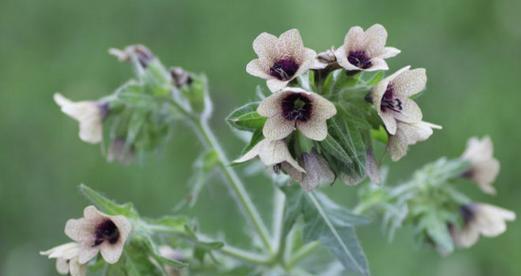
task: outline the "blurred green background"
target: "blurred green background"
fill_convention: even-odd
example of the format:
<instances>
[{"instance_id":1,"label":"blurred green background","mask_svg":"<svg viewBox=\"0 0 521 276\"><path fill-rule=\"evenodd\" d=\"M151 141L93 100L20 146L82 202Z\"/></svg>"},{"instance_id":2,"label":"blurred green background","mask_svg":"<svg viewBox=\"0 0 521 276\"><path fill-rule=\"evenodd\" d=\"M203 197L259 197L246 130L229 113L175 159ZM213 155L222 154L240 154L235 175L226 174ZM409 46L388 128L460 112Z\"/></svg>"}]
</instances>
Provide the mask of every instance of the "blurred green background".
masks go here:
<instances>
[{"instance_id":1,"label":"blurred green background","mask_svg":"<svg viewBox=\"0 0 521 276\"><path fill-rule=\"evenodd\" d=\"M254 97L254 87L263 82L246 74L244 65L255 56L250 45L259 32L266 31L277 34L294 27L300 29L307 47L322 50L341 43L348 28L354 25L368 26L379 22L389 30L389 45L401 48L402 54L390 60L392 71L406 65L426 67L429 77L427 93L419 99L426 120L444 125L428 142L415 146L404 160L391 166L391 180L403 179L419 165L444 155L457 156L462 152L468 136L490 134L495 143L497 156L502 163L502 171L497 181L498 197L484 197L473 187L466 188L476 200L487 201L520 212L521 172L519 163L521 132L519 120L521 63L521 0L458 0L454 1L428 0L336 0L306 1L302 0L224 1L193 0L179 1L92 0L87 1L39 0L0 0L0 275L55 275L54 263L38 255L38 251L68 241L62 230L66 219L79 216L86 203L76 187L83 182L123 202L132 200L144 215L155 216L169 212L185 194L193 160L201 148L189 131L180 125L172 142L160 156L151 156L143 163L128 167L106 163L98 147L82 143L78 138L77 124L60 113L50 97L56 90L75 100L98 98L109 93L130 76L130 68L106 54L109 47L120 47L134 43L145 43L168 65L177 65L208 74L216 110L212 123L231 156L237 156L241 147L222 119L233 108ZM377 224L359 229L374 275L521 275L521 224L514 221L505 234L495 239L483 239L471 249L459 251L449 257L441 257L431 250L415 246L409 229L402 229L393 243L388 243ZM210 233L226 232L228 240L240 245L247 240L240 216L223 185L217 181L208 185L199 204L191 213L199 217L202 229ZM270 210L270 185L265 180L246 178L247 185L260 209ZM350 206L355 189L337 185L331 189L338 200Z\"/></svg>"}]
</instances>

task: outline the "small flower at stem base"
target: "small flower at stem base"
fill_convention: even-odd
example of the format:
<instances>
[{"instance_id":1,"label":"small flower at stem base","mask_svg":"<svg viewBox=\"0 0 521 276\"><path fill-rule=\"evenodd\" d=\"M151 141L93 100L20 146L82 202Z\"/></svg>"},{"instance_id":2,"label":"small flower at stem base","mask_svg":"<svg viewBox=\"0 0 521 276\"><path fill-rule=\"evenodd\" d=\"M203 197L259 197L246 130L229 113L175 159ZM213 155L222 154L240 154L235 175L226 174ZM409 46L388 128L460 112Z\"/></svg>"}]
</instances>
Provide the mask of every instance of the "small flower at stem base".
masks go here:
<instances>
[{"instance_id":1,"label":"small flower at stem base","mask_svg":"<svg viewBox=\"0 0 521 276\"><path fill-rule=\"evenodd\" d=\"M371 99L376 110L379 116L382 120L388 132L393 136L396 132L398 122L413 123L421 122L422 117L422 113L419 107L410 97L422 91L425 87L427 79L425 69L421 68L409 70L410 65L399 70L395 73L379 82L371 92Z\"/></svg>"},{"instance_id":2,"label":"small flower at stem base","mask_svg":"<svg viewBox=\"0 0 521 276\"><path fill-rule=\"evenodd\" d=\"M461 158L468 161L471 165L470 169L463 174L463 177L467 178L475 182L484 193L491 194L497 193L492 185L498 174L500 169L499 161L493 157L493 145L490 137L485 137L480 140L476 137L471 137L468 142L466 149Z\"/></svg>"},{"instance_id":3,"label":"small flower at stem base","mask_svg":"<svg viewBox=\"0 0 521 276\"><path fill-rule=\"evenodd\" d=\"M283 163L288 163L297 170L301 172L306 172L291 155L287 147L286 143L282 140L278 140L272 141L273 140L264 139L256 144L255 146L240 158L234 161L236 163L241 163L252 159L258 156L263 163L267 166L274 166Z\"/></svg>"},{"instance_id":4,"label":"small flower at stem base","mask_svg":"<svg viewBox=\"0 0 521 276\"><path fill-rule=\"evenodd\" d=\"M301 163L305 171L306 172L302 172L298 170L286 163L282 163L282 170L288 174L292 179L299 183L304 190L308 192L312 191L316 188L320 186L332 184L335 180L335 176L334 172L330 169L327 162L324 158L314 151L310 153L306 153L302 154L301 159Z\"/></svg>"},{"instance_id":5,"label":"small flower at stem base","mask_svg":"<svg viewBox=\"0 0 521 276\"><path fill-rule=\"evenodd\" d=\"M246 71L252 75L267 80L267 85L270 91L274 92L278 91L287 86L289 82L310 69L314 62L316 52L310 49L304 47L300 32L294 28L282 34L278 37L268 33L262 33L253 41L253 48L258 57L247 64Z\"/></svg>"},{"instance_id":6,"label":"small flower at stem base","mask_svg":"<svg viewBox=\"0 0 521 276\"><path fill-rule=\"evenodd\" d=\"M399 122L397 125L397 130L394 135L390 135L388 142L387 149L393 161L397 161L406 155L409 146L417 143L418 142L427 140L432 134L434 129L441 129L442 127L437 125L421 121L416 123L407 123Z\"/></svg>"},{"instance_id":7,"label":"small flower at stem base","mask_svg":"<svg viewBox=\"0 0 521 276\"><path fill-rule=\"evenodd\" d=\"M107 104L95 101L87 101L73 102L58 93L54 94L54 100L60 107L62 112L79 122L80 131L79 134L81 140L88 143L95 144L102 142L102 121L108 112L108 108Z\"/></svg>"},{"instance_id":8,"label":"small flower at stem base","mask_svg":"<svg viewBox=\"0 0 521 276\"><path fill-rule=\"evenodd\" d=\"M258 106L257 111L260 115L268 118L263 128L263 133L267 140L278 140L283 139L297 129L306 137L313 140L320 141L324 140L327 136L327 126L326 121L337 113L335 106L325 98L317 94L309 92L299 88L287 88L266 98Z\"/></svg>"},{"instance_id":9,"label":"small flower at stem base","mask_svg":"<svg viewBox=\"0 0 521 276\"><path fill-rule=\"evenodd\" d=\"M65 228L65 234L70 238L79 244L79 261L82 265L96 256L100 252L104 260L108 263L113 264L118 261L122 253L126 241L131 231L131 225L127 218L123 216L110 216L100 212L93 206L89 206L84 209L84 217L79 219L71 219L67 221Z\"/></svg>"},{"instance_id":10,"label":"small flower at stem base","mask_svg":"<svg viewBox=\"0 0 521 276\"><path fill-rule=\"evenodd\" d=\"M375 24L365 31L359 26L351 27L345 37L343 45L334 52L339 65L349 71L365 71L388 70L388 66L384 59L396 56L401 51L392 47L385 47L387 39L387 32L383 26L379 24Z\"/></svg>"},{"instance_id":11,"label":"small flower at stem base","mask_svg":"<svg viewBox=\"0 0 521 276\"><path fill-rule=\"evenodd\" d=\"M59 274L63 275L82 276L86 276L86 266L78 262L79 246L77 243L71 242L55 247L43 252L40 252L41 255L45 255L52 259L56 259L56 268Z\"/></svg>"},{"instance_id":12,"label":"small flower at stem base","mask_svg":"<svg viewBox=\"0 0 521 276\"><path fill-rule=\"evenodd\" d=\"M452 237L456 245L460 247L469 247L475 244L478 240L480 235L487 237L495 237L506 231L506 221L511 221L515 220L516 216L514 212L495 206L483 203L472 203L474 204L463 205L460 209L464 224L461 230L454 227L450 227Z\"/></svg>"}]
</instances>

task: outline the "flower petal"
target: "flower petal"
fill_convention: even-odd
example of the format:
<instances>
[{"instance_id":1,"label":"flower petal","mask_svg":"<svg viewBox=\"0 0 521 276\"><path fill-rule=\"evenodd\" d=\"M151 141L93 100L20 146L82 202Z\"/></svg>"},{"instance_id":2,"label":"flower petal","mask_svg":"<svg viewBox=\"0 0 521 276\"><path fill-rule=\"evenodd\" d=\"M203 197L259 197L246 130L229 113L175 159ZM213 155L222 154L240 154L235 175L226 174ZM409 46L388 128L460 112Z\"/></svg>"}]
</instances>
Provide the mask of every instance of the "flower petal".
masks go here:
<instances>
[{"instance_id":1,"label":"flower petal","mask_svg":"<svg viewBox=\"0 0 521 276\"><path fill-rule=\"evenodd\" d=\"M120 240L117 244L102 243L100 247L100 252L103 258L107 263L112 264L116 263L118 261L122 254L123 250L123 244Z\"/></svg>"},{"instance_id":2,"label":"flower petal","mask_svg":"<svg viewBox=\"0 0 521 276\"><path fill-rule=\"evenodd\" d=\"M425 68L418 68L416 69L404 71L393 79L392 83L396 93L405 97L409 97L418 93L425 89L427 79L426 72Z\"/></svg>"},{"instance_id":3,"label":"flower petal","mask_svg":"<svg viewBox=\"0 0 521 276\"><path fill-rule=\"evenodd\" d=\"M328 133L327 128L327 124L325 120L323 120L316 118L312 118L312 119L305 122L298 122L297 125L298 130L305 136L310 139L317 141L321 141L325 139L326 138Z\"/></svg>"},{"instance_id":4,"label":"flower petal","mask_svg":"<svg viewBox=\"0 0 521 276\"><path fill-rule=\"evenodd\" d=\"M368 68L363 70L370 72L375 71L385 70L388 70L389 68L386 62L383 58L375 58L371 59L372 66Z\"/></svg>"},{"instance_id":5,"label":"flower petal","mask_svg":"<svg viewBox=\"0 0 521 276\"><path fill-rule=\"evenodd\" d=\"M401 122L411 123L420 122L423 116L420 108L413 100L406 98L401 98L402 104L402 109L400 112L396 112L392 110L387 111L392 114L396 120L403 121Z\"/></svg>"},{"instance_id":6,"label":"flower petal","mask_svg":"<svg viewBox=\"0 0 521 276\"><path fill-rule=\"evenodd\" d=\"M289 121L284 118L279 114L277 114L268 118L263 128L263 134L266 139L271 140L280 140L286 137L290 134L295 130L295 126L293 122Z\"/></svg>"},{"instance_id":7,"label":"flower petal","mask_svg":"<svg viewBox=\"0 0 521 276\"><path fill-rule=\"evenodd\" d=\"M84 264L88 262L98 254L100 248L96 246L97 247L94 247L89 245L87 246L81 246L80 251L79 249L78 261L80 264Z\"/></svg>"},{"instance_id":8,"label":"flower petal","mask_svg":"<svg viewBox=\"0 0 521 276\"><path fill-rule=\"evenodd\" d=\"M267 85L270 91L272 92L276 92L281 90L286 87L289 82L289 80L287 81L283 81L273 78L268 80L267 81ZM295 75L292 79L294 79Z\"/></svg>"},{"instance_id":9,"label":"flower petal","mask_svg":"<svg viewBox=\"0 0 521 276\"><path fill-rule=\"evenodd\" d=\"M375 24L369 28L365 31L366 39L366 50L370 56L376 56L382 53L384 49L387 39L387 32L383 26L379 24Z\"/></svg>"},{"instance_id":10,"label":"flower petal","mask_svg":"<svg viewBox=\"0 0 521 276\"><path fill-rule=\"evenodd\" d=\"M291 56L295 58L300 62L302 62L304 58L304 46L300 32L296 29L291 29L281 34L278 40L278 47L281 52L285 55Z\"/></svg>"},{"instance_id":11,"label":"flower petal","mask_svg":"<svg viewBox=\"0 0 521 276\"><path fill-rule=\"evenodd\" d=\"M277 45L278 41L277 37L271 34L264 32L257 36L253 42L253 48L258 57L264 59L271 60L277 56Z\"/></svg>"},{"instance_id":12,"label":"flower petal","mask_svg":"<svg viewBox=\"0 0 521 276\"><path fill-rule=\"evenodd\" d=\"M282 97L286 96L289 92L282 91L282 92L275 93L264 99L263 100L259 105L256 110L259 115L266 117L271 117L281 113L281 107L280 102Z\"/></svg>"},{"instance_id":13,"label":"flower petal","mask_svg":"<svg viewBox=\"0 0 521 276\"><path fill-rule=\"evenodd\" d=\"M247 73L254 76L265 79L271 78L271 76L270 75L266 73L264 66L260 59L254 59L247 64L246 69Z\"/></svg>"},{"instance_id":14,"label":"flower petal","mask_svg":"<svg viewBox=\"0 0 521 276\"><path fill-rule=\"evenodd\" d=\"M263 163L269 166L285 162L289 163L292 166L299 171L304 172L304 170L292 156L287 147L286 143L282 140L271 141L267 140L263 140L263 144L259 153L260 158Z\"/></svg>"},{"instance_id":15,"label":"flower petal","mask_svg":"<svg viewBox=\"0 0 521 276\"><path fill-rule=\"evenodd\" d=\"M346 53L352 50L361 50L365 47L366 35L363 29L359 26L355 26L350 28L345 37L343 46L346 47L342 50L344 50L344 55L345 57Z\"/></svg>"},{"instance_id":16,"label":"flower petal","mask_svg":"<svg viewBox=\"0 0 521 276\"><path fill-rule=\"evenodd\" d=\"M326 120L336 115L337 111L335 105L328 100L322 96L317 94L310 94L312 95L314 112L312 116L313 116L313 119L322 120Z\"/></svg>"},{"instance_id":17,"label":"flower petal","mask_svg":"<svg viewBox=\"0 0 521 276\"><path fill-rule=\"evenodd\" d=\"M393 47L385 47L382 54L379 57L384 59L393 57L401 53L401 50L398 49Z\"/></svg>"}]
</instances>

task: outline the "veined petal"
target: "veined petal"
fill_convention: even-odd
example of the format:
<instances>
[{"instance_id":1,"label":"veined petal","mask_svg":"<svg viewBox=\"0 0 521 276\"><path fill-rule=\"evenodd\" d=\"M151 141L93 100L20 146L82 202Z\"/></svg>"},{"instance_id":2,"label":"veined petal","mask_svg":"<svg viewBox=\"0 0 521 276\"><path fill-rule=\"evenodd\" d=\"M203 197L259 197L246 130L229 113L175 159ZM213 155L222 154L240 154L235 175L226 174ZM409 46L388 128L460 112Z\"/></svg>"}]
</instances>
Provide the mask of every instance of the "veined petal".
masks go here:
<instances>
[{"instance_id":1,"label":"veined petal","mask_svg":"<svg viewBox=\"0 0 521 276\"><path fill-rule=\"evenodd\" d=\"M253 42L253 48L255 52L259 58L264 58L270 60L277 56L277 45L278 41L277 37L271 34L264 32L257 36Z\"/></svg>"},{"instance_id":2,"label":"veined petal","mask_svg":"<svg viewBox=\"0 0 521 276\"><path fill-rule=\"evenodd\" d=\"M387 39L387 32L383 26L379 24L375 24L366 30L365 34L366 36L366 44L367 50L370 56L374 56L379 54L382 53L386 43Z\"/></svg>"},{"instance_id":3,"label":"veined petal","mask_svg":"<svg viewBox=\"0 0 521 276\"><path fill-rule=\"evenodd\" d=\"M363 70L370 72L375 71L388 70L389 68L387 64L383 58L375 58L371 59L372 66Z\"/></svg>"},{"instance_id":4,"label":"veined petal","mask_svg":"<svg viewBox=\"0 0 521 276\"><path fill-rule=\"evenodd\" d=\"M410 123L420 122L423 116L420 107L412 100L408 98L401 98L402 106L402 110L398 112L391 110L385 112L383 113L388 113L392 114L395 119L403 122Z\"/></svg>"},{"instance_id":5,"label":"veined petal","mask_svg":"<svg viewBox=\"0 0 521 276\"><path fill-rule=\"evenodd\" d=\"M271 76L270 75L266 73L265 69L262 63L259 59L254 59L247 64L246 69L247 73L254 76L265 79L271 78Z\"/></svg>"},{"instance_id":6,"label":"veined petal","mask_svg":"<svg viewBox=\"0 0 521 276\"><path fill-rule=\"evenodd\" d=\"M360 50L364 48L366 39L365 40L366 35L363 30L360 26L355 26L350 28L346 35L344 39L344 57L348 51L353 50Z\"/></svg>"},{"instance_id":7,"label":"veined petal","mask_svg":"<svg viewBox=\"0 0 521 276\"><path fill-rule=\"evenodd\" d=\"M297 125L298 130L305 136L310 139L317 141L321 141L325 139L326 138L328 133L327 128L327 124L325 120L321 120L313 118L313 119L309 120L305 122L298 122Z\"/></svg>"},{"instance_id":8,"label":"veined petal","mask_svg":"<svg viewBox=\"0 0 521 276\"><path fill-rule=\"evenodd\" d=\"M418 93L425 89L427 79L426 72L425 68L418 68L416 69L404 71L393 79L392 83L396 93L405 97L409 97Z\"/></svg>"},{"instance_id":9,"label":"veined petal","mask_svg":"<svg viewBox=\"0 0 521 276\"><path fill-rule=\"evenodd\" d=\"M275 78L270 78L272 79L267 80L267 85L270 91L272 92L276 92L281 90L286 87L289 82L290 81L282 81ZM294 79L295 75L294 77L291 79Z\"/></svg>"},{"instance_id":10,"label":"veined petal","mask_svg":"<svg viewBox=\"0 0 521 276\"><path fill-rule=\"evenodd\" d=\"M263 135L269 140L280 140L286 137L290 134L295 130L295 126L293 122L289 121L284 118L279 114L277 114L268 118L263 128Z\"/></svg>"},{"instance_id":11,"label":"veined petal","mask_svg":"<svg viewBox=\"0 0 521 276\"><path fill-rule=\"evenodd\" d=\"M281 109L280 104L281 98L287 95L290 92L280 91L282 92L275 93L269 96L262 101L257 108L257 113L262 116L267 117L271 117L281 113Z\"/></svg>"},{"instance_id":12,"label":"veined petal","mask_svg":"<svg viewBox=\"0 0 521 276\"><path fill-rule=\"evenodd\" d=\"M382 54L378 57L385 59L393 57L401 53L401 50L398 49L393 47L385 47Z\"/></svg>"},{"instance_id":13,"label":"veined petal","mask_svg":"<svg viewBox=\"0 0 521 276\"><path fill-rule=\"evenodd\" d=\"M283 50L284 54L292 56L296 58L301 62L303 61L304 53L305 48L300 33L297 29L291 29L281 34L278 40L278 44L279 50Z\"/></svg>"},{"instance_id":14,"label":"veined petal","mask_svg":"<svg viewBox=\"0 0 521 276\"><path fill-rule=\"evenodd\" d=\"M119 242L115 244L102 243L100 247L100 252L103 258L107 263L112 264L116 263L118 261L122 254L123 250L123 245L125 245L121 242Z\"/></svg>"},{"instance_id":15,"label":"veined petal","mask_svg":"<svg viewBox=\"0 0 521 276\"><path fill-rule=\"evenodd\" d=\"M285 162L287 162L296 169L304 173L304 170L292 156L287 147L286 143L282 140L273 141L263 140L263 144L259 152L259 157L263 163L269 166Z\"/></svg>"}]
</instances>

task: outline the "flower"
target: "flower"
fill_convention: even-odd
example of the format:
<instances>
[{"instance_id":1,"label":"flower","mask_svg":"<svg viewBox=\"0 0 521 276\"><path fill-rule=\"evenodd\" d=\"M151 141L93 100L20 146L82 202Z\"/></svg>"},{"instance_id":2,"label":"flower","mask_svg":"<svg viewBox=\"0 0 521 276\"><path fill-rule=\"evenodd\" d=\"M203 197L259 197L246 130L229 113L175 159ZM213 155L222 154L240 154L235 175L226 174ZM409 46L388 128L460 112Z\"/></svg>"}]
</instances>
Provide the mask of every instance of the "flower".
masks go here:
<instances>
[{"instance_id":1,"label":"flower","mask_svg":"<svg viewBox=\"0 0 521 276\"><path fill-rule=\"evenodd\" d=\"M438 125L433 124L426 122L421 121L416 123L410 123L398 122L397 126L397 130L395 134L390 136L388 142L387 149L390 154L392 160L397 161L406 155L409 145L413 145L420 141L424 141L429 138L432 134L434 129L441 129L442 127Z\"/></svg>"},{"instance_id":2,"label":"flower","mask_svg":"<svg viewBox=\"0 0 521 276\"><path fill-rule=\"evenodd\" d=\"M155 57L151 51L146 47L142 45L131 45L126 47L126 48L122 50L114 48L109 49L109 54L114 56L121 62L137 62L143 69L148 67L151 61L155 59Z\"/></svg>"},{"instance_id":3,"label":"flower","mask_svg":"<svg viewBox=\"0 0 521 276\"><path fill-rule=\"evenodd\" d=\"M291 155L287 147L286 143L282 140L272 140L264 139L259 142L256 145L240 158L233 162L240 163L253 159L258 156L264 164L268 166L272 166L283 163L287 163L292 166L297 170L301 172L306 172Z\"/></svg>"},{"instance_id":4,"label":"flower","mask_svg":"<svg viewBox=\"0 0 521 276\"><path fill-rule=\"evenodd\" d=\"M379 24L375 24L365 31L359 26L351 27L345 37L343 45L335 51L336 58L340 66L350 71L358 71L362 70L367 71L388 70L388 66L384 59L393 57L400 53L400 50L392 47L385 47L387 37L387 33L384 27Z\"/></svg>"},{"instance_id":5,"label":"flower","mask_svg":"<svg viewBox=\"0 0 521 276\"><path fill-rule=\"evenodd\" d=\"M409 70L410 65L399 70L395 73L379 82L372 91L371 96L374 106L382 120L388 132L392 135L396 134L397 125L397 121L408 123L415 123L421 121L422 117L422 113L418 105L412 100L409 97L418 93L424 89L426 84L427 79L425 69L421 68Z\"/></svg>"},{"instance_id":6,"label":"flower","mask_svg":"<svg viewBox=\"0 0 521 276\"><path fill-rule=\"evenodd\" d=\"M71 242L50 249L46 251L40 252L41 255L47 255L50 259L55 258L56 260L56 268L59 274L64 275L70 274L73 276L82 276L86 275L86 267L78 262L79 245L77 243Z\"/></svg>"},{"instance_id":7,"label":"flower","mask_svg":"<svg viewBox=\"0 0 521 276\"><path fill-rule=\"evenodd\" d=\"M122 138L117 138L113 140L112 140L109 147L107 155L107 161L112 162L116 161L122 164L127 165L131 163L133 161L134 157L134 152L131 146L126 145L126 140Z\"/></svg>"},{"instance_id":8,"label":"flower","mask_svg":"<svg viewBox=\"0 0 521 276\"><path fill-rule=\"evenodd\" d=\"M466 149L461 158L470 162L471 166L468 171L464 173L464 177L468 178L475 182L484 193L491 194L497 193L492 185L499 172L500 166L498 159L497 161L493 156L493 145L490 137L485 137L480 140L476 137L471 137L468 142Z\"/></svg>"},{"instance_id":9,"label":"flower","mask_svg":"<svg viewBox=\"0 0 521 276\"><path fill-rule=\"evenodd\" d=\"M279 38L269 33L262 33L253 41L253 48L258 57L247 64L246 71L250 74L267 80L267 86L273 92L278 91L286 86L287 84L298 76L310 69L313 64L316 55L315 51L304 47L300 32L296 29L291 29L280 35Z\"/></svg>"},{"instance_id":10,"label":"flower","mask_svg":"<svg viewBox=\"0 0 521 276\"><path fill-rule=\"evenodd\" d=\"M463 218L464 224L462 229L457 229L453 227L451 230L452 237L457 246L462 247L469 247L476 243L480 235L488 237L494 237L499 235L506 231L506 221L511 221L515 220L516 216L514 212L488 204L480 203L475 203L462 206L460 209L461 214Z\"/></svg>"},{"instance_id":11,"label":"flower","mask_svg":"<svg viewBox=\"0 0 521 276\"><path fill-rule=\"evenodd\" d=\"M314 62L311 68L319 70L328 68L332 69L336 69L340 68L337 61L335 54L335 50L332 46L332 48L325 51L317 54L315 58Z\"/></svg>"},{"instance_id":12,"label":"flower","mask_svg":"<svg viewBox=\"0 0 521 276\"><path fill-rule=\"evenodd\" d=\"M317 187L330 184L334 182L335 178L335 174L329 167L327 162L324 158L314 151L310 153L306 153L302 154L301 159L301 163L305 171L305 172L300 171L291 166L286 163L282 163L282 169L294 180L299 183L304 190L308 192L313 190Z\"/></svg>"},{"instance_id":13,"label":"flower","mask_svg":"<svg viewBox=\"0 0 521 276\"><path fill-rule=\"evenodd\" d=\"M73 102L58 93L54 94L54 100L60 107L62 112L79 122L80 131L79 134L81 140L88 143L96 144L102 142L102 122L108 111L107 110L107 105L96 101L87 101Z\"/></svg>"},{"instance_id":14,"label":"flower","mask_svg":"<svg viewBox=\"0 0 521 276\"><path fill-rule=\"evenodd\" d=\"M336 109L333 104L323 97L317 94L309 92L299 88L287 88L266 98L258 106L257 111L260 115L268 118L263 128L263 135L269 140L279 140L285 138L296 129L300 131L307 137L313 140L321 141L327 137L327 127L326 120L332 117L336 114Z\"/></svg>"},{"instance_id":15,"label":"flower","mask_svg":"<svg viewBox=\"0 0 521 276\"><path fill-rule=\"evenodd\" d=\"M84 264L94 257L100 252L104 260L108 263L113 264L118 261L122 253L123 247L128 237L131 230L131 225L127 218L123 216L109 216L100 212L93 206L89 206L84 209L84 217L79 219L71 219L67 221L65 228L65 234L79 244L79 263Z\"/></svg>"}]
</instances>

